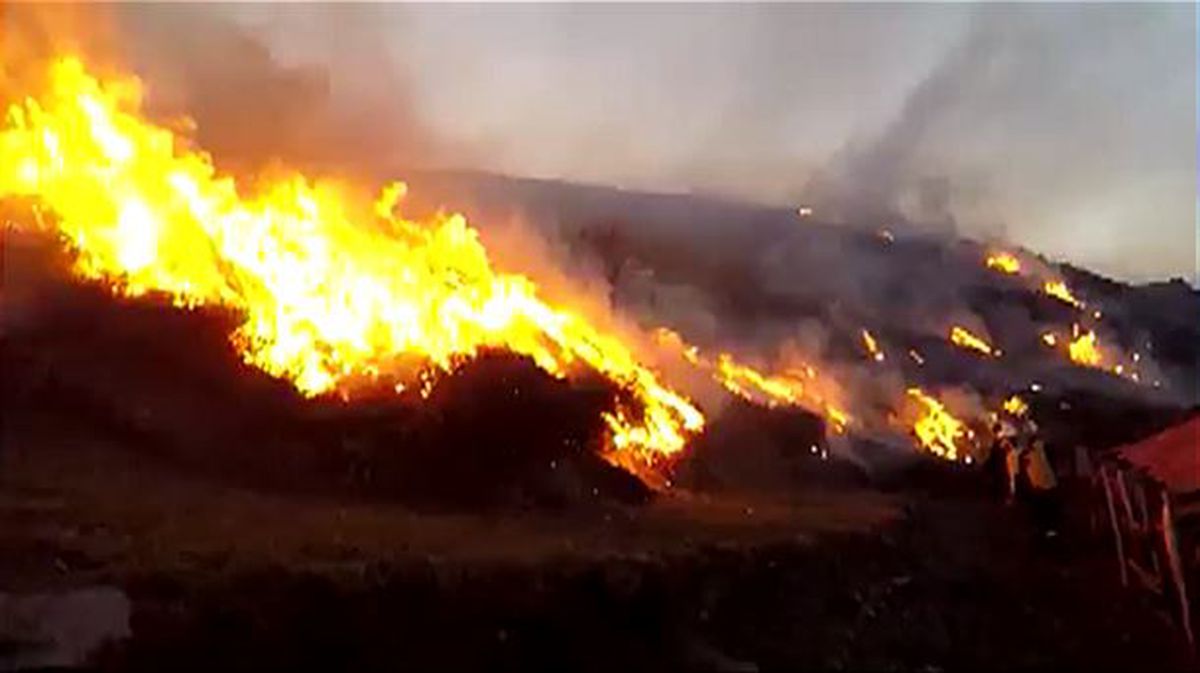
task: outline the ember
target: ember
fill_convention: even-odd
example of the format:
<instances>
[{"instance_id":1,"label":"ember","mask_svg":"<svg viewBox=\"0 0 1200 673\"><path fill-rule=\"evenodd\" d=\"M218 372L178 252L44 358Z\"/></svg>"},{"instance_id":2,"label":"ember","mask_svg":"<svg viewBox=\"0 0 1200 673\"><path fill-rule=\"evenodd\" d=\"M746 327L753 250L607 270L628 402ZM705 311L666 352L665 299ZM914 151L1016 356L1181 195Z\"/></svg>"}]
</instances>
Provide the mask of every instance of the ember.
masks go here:
<instances>
[{"instance_id":1,"label":"ember","mask_svg":"<svg viewBox=\"0 0 1200 673\"><path fill-rule=\"evenodd\" d=\"M884 361L885 355L880 349L876 340L868 330L864 329L861 332L863 342L868 352L875 361L880 362Z\"/></svg>"}]
</instances>

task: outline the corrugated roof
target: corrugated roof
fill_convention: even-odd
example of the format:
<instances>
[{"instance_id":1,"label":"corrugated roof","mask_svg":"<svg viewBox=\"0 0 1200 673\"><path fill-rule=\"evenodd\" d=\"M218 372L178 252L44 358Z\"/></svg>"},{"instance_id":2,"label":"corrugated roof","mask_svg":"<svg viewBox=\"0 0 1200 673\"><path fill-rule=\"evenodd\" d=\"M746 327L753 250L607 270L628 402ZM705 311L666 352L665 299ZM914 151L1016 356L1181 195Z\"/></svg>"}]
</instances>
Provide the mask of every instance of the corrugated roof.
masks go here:
<instances>
[{"instance_id":1,"label":"corrugated roof","mask_svg":"<svg viewBox=\"0 0 1200 673\"><path fill-rule=\"evenodd\" d=\"M1173 493L1189 493L1200 489L1200 415L1193 415L1188 419L1144 440L1119 448L1118 453L1131 464L1144 469L1155 479L1161 482Z\"/></svg>"}]
</instances>

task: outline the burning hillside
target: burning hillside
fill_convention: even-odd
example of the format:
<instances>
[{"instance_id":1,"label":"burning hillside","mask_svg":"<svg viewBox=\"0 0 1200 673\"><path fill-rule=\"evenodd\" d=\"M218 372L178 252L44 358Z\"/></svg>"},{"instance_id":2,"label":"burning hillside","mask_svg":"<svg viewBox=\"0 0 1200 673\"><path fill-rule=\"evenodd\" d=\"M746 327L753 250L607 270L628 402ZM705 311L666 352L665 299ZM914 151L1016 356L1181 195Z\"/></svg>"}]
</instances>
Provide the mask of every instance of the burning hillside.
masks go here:
<instances>
[{"instance_id":1,"label":"burning hillside","mask_svg":"<svg viewBox=\"0 0 1200 673\"><path fill-rule=\"evenodd\" d=\"M418 222L399 214L408 187L392 182L371 202L352 186L291 173L267 177L248 187L221 173L210 157L175 131L150 121L141 113L141 82L127 75L98 79L76 57L59 57L46 66L43 89L9 104L0 143L0 197L10 204L16 229L60 235L74 254L74 273L125 297L162 296L179 309L218 307L241 317L229 340L245 363L287 381L307 397L332 395L348 400L382 388L427 399L440 378L486 351L507 351L527 358L554 378L578 378L596 371L620 391L600 416L605 424L603 457L656 485L670 482L664 469L705 426L705 415L684 395L672 388L620 338L598 328L579 312L546 303L528 277L495 271L478 236L462 215L439 212ZM683 358L729 393L757 405L804 408L825 418L829 428L841 434L854 419L839 391L809 363L796 361L772 372L758 370L723 351L710 360L676 336ZM922 417L911 421L914 439L937 455L953 459L964 452L945 445L959 440L956 434L931 445ZM985 342L956 326L954 341L991 354ZM874 361L884 360L875 338L864 329L861 334Z\"/></svg>"},{"instance_id":2,"label":"burning hillside","mask_svg":"<svg viewBox=\"0 0 1200 673\"><path fill-rule=\"evenodd\" d=\"M17 224L61 234L77 254L76 272L127 296L164 293L179 307L223 306L245 317L230 339L246 362L290 382L308 396L335 392L349 398L364 380L389 382L399 392L414 386L427 396L434 371L449 371L486 348L501 348L527 357L552 376L566 377L585 367L610 378L625 392L605 414L608 459L633 471L648 471L683 449L687 436L702 429L705 417L684 397L664 385L618 338L597 329L579 314L544 303L528 278L494 271L476 233L459 214L416 223L396 215L405 187L398 183L386 187L372 206L356 200L350 188L292 175L256 185L251 196L231 178L220 175L209 157L166 128L151 123L140 115L140 84L130 77L99 81L75 58L63 57L49 65L45 90L9 106L0 142L0 198L28 200L28 216Z\"/></svg>"},{"instance_id":3,"label":"burning hillside","mask_svg":"<svg viewBox=\"0 0 1200 673\"><path fill-rule=\"evenodd\" d=\"M731 396L752 405L816 415L833 434L904 451L909 445L948 460L969 460L991 441L983 429L992 411L1017 391L1111 385L1071 370L1100 371L1141 387L1159 388L1166 375L1147 353L1149 340L1118 319L1101 323L1103 301L1082 300L1061 270L1027 253L973 245L966 254L948 254L948 242L899 227L831 228L810 211L801 230L769 209L743 213L717 203L710 208L778 232L778 237L722 231L696 236L658 227L633 228L608 221L601 233L587 211L558 213L573 231L545 232L580 244L582 256L602 258L617 308L659 339L633 337L568 301L548 301L530 276L499 270L467 217L428 204L475 203L486 188L448 195L442 183L417 175L417 189L393 181L369 197L358 181L319 179L280 168L251 180L227 176L181 124L160 124L144 112L142 82L129 75L96 76L80 58L60 55L19 91L6 91L7 112L0 136L0 195L16 229L61 237L72 254L74 274L126 297L161 297L181 310L220 309L238 317L228 339L243 362L289 383L305 397L362 401L385 390L419 405L447 375L490 352L525 358L550 377L579 383L597 375L615 390L596 412L602 423L597 450L607 460L660 487L671 482L670 469ZM753 239L707 249L708 241L740 235ZM685 301L658 301L657 294L686 290ZM522 210L538 197L525 186Z\"/></svg>"}]
</instances>

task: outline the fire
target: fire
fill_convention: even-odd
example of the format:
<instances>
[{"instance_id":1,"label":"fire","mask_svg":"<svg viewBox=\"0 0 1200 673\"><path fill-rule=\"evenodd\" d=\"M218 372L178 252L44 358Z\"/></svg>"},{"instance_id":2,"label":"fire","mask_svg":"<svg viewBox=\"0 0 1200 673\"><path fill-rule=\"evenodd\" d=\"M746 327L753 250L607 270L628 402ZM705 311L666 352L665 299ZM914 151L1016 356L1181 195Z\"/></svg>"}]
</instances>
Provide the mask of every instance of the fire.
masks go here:
<instances>
[{"instance_id":1,"label":"fire","mask_svg":"<svg viewBox=\"0 0 1200 673\"><path fill-rule=\"evenodd\" d=\"M1052 332L1046 332L1041 335L1041 339L1047 346L1054 347L1057 345L1058 341L1057 336Z\"/></svg>"},{"instance_id":2,"label":"fire","mask_svg":"<svg viewBox=\"0 0 1200 673\"><path fill-rule=\"evenodd\" d=\"M986 266L991 269L1010 275L1017 274L1021 271L1021 265L1019 260L1012 254L1005 252L1000 252L987 257L986 262Z\"/></svg>"},{"instance_id":3,"label":"fire","mask_svg":"<svg viewBox=\"0 0 1200 673\"><path fill-rule=\"evenodd\" d=\"M1028 410L1028 405L1019 395L1012 395L1003 402L1002 409L1006 412L1014 416L1023 416Z\"/></svg>"},{"instance_id":4,"label":"fire","mask_svg":"<svg viewBox=\"0 0 1200 673\"><path fill-rule=\"evenodd\" d=\"M965 424L950 413L940 401L928 395L919 388L909 388L907 392L910 398L916 401L920 409L920 414L912 426L913 432L922 446L935 455L950 460L958 460L962 453L959 444L970 439L971 433Z\"/></svg>"},{"instance_id":5,"label":"fire","mask_svg":"<svg viewBox=\"0 0 1200 673\"><path fill-rule=\"evenodd\" d=\"M1069 356L1073 362L1090 367L1101 367L1103 359L1098 346L1096 333L1090 330L1080 333L1076 324L1074 338L1068 345Z\"/></svg>"},{"instance_id":6,"label":"fire","mask_svg":"<svg viewBox=\"0 0 1200 673\"><path fill-rule=\"evenodd\" d=\"M884 361L885 357L884 353L881 351L875 338L868 330L862 328L861 333L862 340L866 349L873 359L878 362Z\"/></svg>"},{"instance_id":7,"label":"fire","mask_svg":"<svg viewBox=\"0 0 1200 673\"><path fill-rule=\"evenodd\" d=\"M130 297L162 292L181 307L219 305L237 310L245 320L230 339L246 362L291 383L306 396L345 391L357 378L387 376L406 386L432 371L447 371L486 348L502 348L528 357L546 372L561 378L590 367L608 377L626 392L606 415L609 460L637 472L683 450L689 436L703 428L705 417L688 399L664 385L616 336L602 332L576 312L544 302L529 278L494 271L477 233L460 214L444 214L419 223L396 214L405 187L399 183L386 187L372 210L345 189L295 174L265 182L251 195L215 167L210 157L170 130L147 121L140 113L140 82L131 77L99 82L73 57L52 62L45 94L10 106L0 134L0 198L32 199L38 220L62 235L77 252L76 273Z\"/></svg>"},{"instance_id":8,"label":"fire","mask_svg":"<svg viewBox=\"0 0 1200 673\"><path fill-rule=\"evenodd\" d=\"M807 409L824 416L833 432L842 433L853 420L849 414L818 391L821 384L817 370L809 365L772 374L764 373L736 359L729 353L719 353L714 361L704 357L694 345L689 344L678 334L665 328L655 331L658 342L679 351L689 363L709 373L716 382L729 392L752 403L771 407L792 406Z\"/></svg>"},{"instance_id":9,"label":"fire","mask_svg":"<svg viewBox=\"0 0 1200 673\"><path fill-rule=\"evenodd\" d=\"M1084 303L1076 298L1064 281L1058 280L1046 281L1043 286L1043 291L1048 295L1077 308L1084 308Z\"/></svg>"},{"instance_id":10,"label":"fire","mask_svg":"<svg viewBox=\"0 0 1200 673\"><path fill-rule=\"evenodd\" d=\"M972 333L963 327L955 325L951 329L949 337L951 342L956 345L965 348L974 350L989 356L998 356L999 352L994 349L988 342Z\"/></svg>"},{"instance_id":11,"label":"fire","mask_svg":"<svg viewBox=\"0 0 1200 673\"><path fill-rule=\"evenodd\" d=\"M721 353L716 360L715 378L722 386L732 393L750 401L771 407L782 406L795 406L816 410L823 414L835 432L842 433L851 419L843 410L825 399L806 385L804 378L816 378L811 368L802 373L798 371L775 374L765 374L747 365L738 362L726 353Z\"/></svg>"}]
</instances>

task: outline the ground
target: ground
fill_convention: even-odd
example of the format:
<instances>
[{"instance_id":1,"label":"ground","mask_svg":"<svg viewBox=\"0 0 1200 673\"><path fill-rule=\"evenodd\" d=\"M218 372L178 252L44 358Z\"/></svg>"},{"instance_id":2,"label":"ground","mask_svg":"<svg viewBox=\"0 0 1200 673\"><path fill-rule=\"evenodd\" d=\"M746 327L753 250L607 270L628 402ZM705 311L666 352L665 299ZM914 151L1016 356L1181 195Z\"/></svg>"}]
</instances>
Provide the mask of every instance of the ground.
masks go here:
<instances>
[{"instance_id":1,"label":"ground","mask_svg":"<svg viewBox=\"0 0 1200 673\"><path fill-rule=\"evenodd\" d=\"M912 491L816 490L785 498L671 494L642 507L597 506L581 511L506 511L487 514L414 512L400 506L279 494L228 486L184 473L142 454L59 430L42 436L6 438L0 475L0 590L17 593L102 585L120 587L132 601L131 638L93 654L93 664L103 670L700 670L1185 670L1197 668L1160 610L1139 593L1119 589L1112 559L1100 542L1077 539L1049 549L1034 543L1019 515L983 498Z\"/></svg>"}]
</instances>

